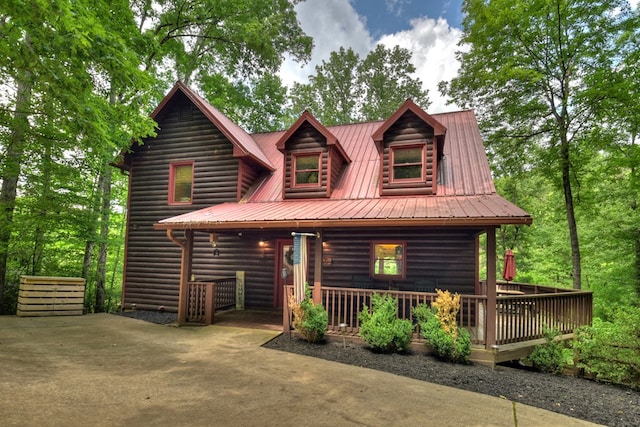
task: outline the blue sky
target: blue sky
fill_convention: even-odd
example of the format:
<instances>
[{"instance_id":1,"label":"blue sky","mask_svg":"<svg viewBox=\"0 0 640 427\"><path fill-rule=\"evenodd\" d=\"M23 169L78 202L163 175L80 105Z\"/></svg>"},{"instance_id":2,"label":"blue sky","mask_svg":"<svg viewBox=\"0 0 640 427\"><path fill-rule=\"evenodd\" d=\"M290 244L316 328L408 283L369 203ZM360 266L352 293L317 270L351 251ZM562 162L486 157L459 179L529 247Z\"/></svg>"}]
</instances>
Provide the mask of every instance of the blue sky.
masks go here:
<instances>
[{"instance_id":1,"label":"blue sky","mask_svg":"<svg viewBox=\"0 0 640 427\"><path fill-rule=\"evenodd\" d=\"M289 60L285 62L280 73L284 83L289 85L295 82L306 82L309 75L314 74L315 66L328 59L331 52L337 50L341 47L351 48L363 58L380 43L390 47L398 45L411 51L413 63L417 70L416 75L423 83L424 88L428 90L432 105L427 109L431 113L456 110L456 106L447 105L437 90L437 84L443 80L449 80L457 74L458 64L455 58L455 53L461 34L461 0L305 0L296 6L299 21L304 31L314 39L314 48L311 61L306 64L298 64Z\"/></svg>"},{"instance_id":2,"label":"blue sky","mask_svg":"<svg viewBox=\"0 0 640 427\"><path fill-rule=\"evenodd\" d=\"M410 29L410 23L412 19L424 17L437 18L441 17L448 21L449 25L455 27L461 27L462 16L461 11L462 0L354 0L351 5L362 16L366 17L366 23L373 36L393 33Z\"/></svg>"}]
</instances>

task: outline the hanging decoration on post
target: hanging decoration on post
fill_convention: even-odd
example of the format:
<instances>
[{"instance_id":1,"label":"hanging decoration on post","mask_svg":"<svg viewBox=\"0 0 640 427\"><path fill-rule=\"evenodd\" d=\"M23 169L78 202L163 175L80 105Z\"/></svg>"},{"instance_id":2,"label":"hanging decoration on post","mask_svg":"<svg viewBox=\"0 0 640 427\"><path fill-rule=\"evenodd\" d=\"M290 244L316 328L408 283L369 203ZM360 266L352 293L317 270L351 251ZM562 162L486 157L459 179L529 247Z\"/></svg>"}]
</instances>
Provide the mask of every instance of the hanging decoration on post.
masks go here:
<instances>
[{"instance_id":1,"label":"hanging decoration on post","mask_svg":"<svg viewBox=\"0 0 640 427\"><path fill-rule=\"evenodd\" d=\"M307 258L306 239L307 236L302 233L292 233L294 238L293 241L294 245L293 261L294 283L294 297L297 304L300 304L305 295L306 273Z\"/></svg>"}]
</instances>

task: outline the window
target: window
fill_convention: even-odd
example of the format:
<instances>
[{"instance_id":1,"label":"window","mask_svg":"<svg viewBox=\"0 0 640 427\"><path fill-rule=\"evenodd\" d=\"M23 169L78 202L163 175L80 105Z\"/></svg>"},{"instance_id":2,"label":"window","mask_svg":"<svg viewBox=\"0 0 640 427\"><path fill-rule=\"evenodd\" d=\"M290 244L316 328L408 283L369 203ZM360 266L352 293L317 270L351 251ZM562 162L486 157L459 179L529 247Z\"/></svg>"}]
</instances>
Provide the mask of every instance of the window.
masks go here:
<instances>
[{"instance_id":1,"label":"window","mask_svg":"<svg viewBox=\"0 0 640 427\"><path fill-rule=\"evenodd\" d=\"M313 153L315 154L293 155L294 174L294 179L293 186L320 186L320 177L321 153Z\"/></svg>"},{"instance_id":2,"label":"window","mask_svg":"<svg viewBox=\"0 0 640 427\"><path fill-rule=\"evenodd\" d=\"M376 277L405 279L406 275L406 242L372 242L372 275Z\"/></svg>"},{"instance_id":3,"label":"window","mask_svg":"<svg viewBox=\"0 0 640 427\"><path fill-rule=\"evenodd\" d=\"M193 177L193 162L182 162L180 163L173 163L170 165L169 188L169 204L188 204L192 203Z\"/></svg>"},{"instance_id":4,"label":"window","mask_svg":"<svg viewBox=\"0 0 640 427\"><path fill-rule=\"evenodd\" d=\"M420 181L424 180L424 172L425 145L420 146L414 146L392 147L391 150L392 174L392 182L403 181Z\"/></svg>"}]
</instances>

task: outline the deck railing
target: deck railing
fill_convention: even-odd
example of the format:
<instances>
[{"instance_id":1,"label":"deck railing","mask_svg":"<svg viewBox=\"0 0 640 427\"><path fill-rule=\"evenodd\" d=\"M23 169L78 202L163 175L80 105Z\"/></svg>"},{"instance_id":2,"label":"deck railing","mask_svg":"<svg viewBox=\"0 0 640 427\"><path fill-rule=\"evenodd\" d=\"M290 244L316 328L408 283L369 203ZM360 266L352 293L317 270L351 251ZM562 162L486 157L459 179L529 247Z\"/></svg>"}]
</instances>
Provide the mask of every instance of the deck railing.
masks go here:
<instances>
[{"instance_id":1,"label":"deck railing","mask_svg":"<svg viewBox=\"0 0 640 427\"><path fill-rule=\"evenodd\" d=\"M232 277L203 282L187 282L188 293L187 310L186 316L187 322L196 323L212 324L215 316L215 311L235 305L236 287L236 278Z\"/></svg>"},{"instance_id":2,"label":"deck railing","mask_svg":"<svg viewBox=\"0 0 640 427\"><path fill-rule=\"evenodd\" d=\"M519 342L543 338L545 329L556 329L563 334L571 333L580 326L592 324L592 293L588 291L559 290L528 284L530 292L535 291L544 293L502 296L496 296L496 309L488 310L486 295L461 295L461 306L458 316L458 325L469 330L473 344L488 346ZM413 308L420 304L430 304L438 297L436 293L405 291L329 287L322 286L322 303L328 313L328 333L357 335L359 328L359 314L365 306L371 308L371 296L374 292L392 295L397 301L399 318L414 320L412 314ZM486 343L487 313L493 313L496 319L495 343ZM291 313L285 303L284 317L285 329L291 325ZM287 286L285 294L286 302L293 291L293 286ZM417 326L413 338L420 338ZM514 290L525 291L522 287Z\"/></svg>"},{"instance_id":3,"label":"deck railing","mask_svg":"<svg viewBox=\"0 0 640 427\"><path fill-rule=\"evenodd\" d=\"M565 292L501 296L496 296L496 324L497 328L496 339L496 345L505 344L543 338L547 329L554 329L563 334L569 334L579 327L585 325L590 325L592 320L592 291L570 291Z\"/></svg>"}]
</instances>

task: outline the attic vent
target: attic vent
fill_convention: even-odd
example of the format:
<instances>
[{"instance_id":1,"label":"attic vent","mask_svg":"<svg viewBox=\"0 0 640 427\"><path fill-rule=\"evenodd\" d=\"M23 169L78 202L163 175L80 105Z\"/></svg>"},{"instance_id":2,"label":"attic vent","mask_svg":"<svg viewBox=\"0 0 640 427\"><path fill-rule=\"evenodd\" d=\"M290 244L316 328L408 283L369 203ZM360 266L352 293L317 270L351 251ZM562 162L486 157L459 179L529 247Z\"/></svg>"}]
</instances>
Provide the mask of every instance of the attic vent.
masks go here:
<instances>
[{"instance_id":1,"label":"attic vent","mask_svg":"<svg viewBox=\"0 0 640 427\"><path fill-rule=\"evenodd\" d=\"M179 121L183 122L190 121L193 119L193 104L189 103L188 104L182 105L180 109L179 110Z\"/></svg>"}]
</instances>

